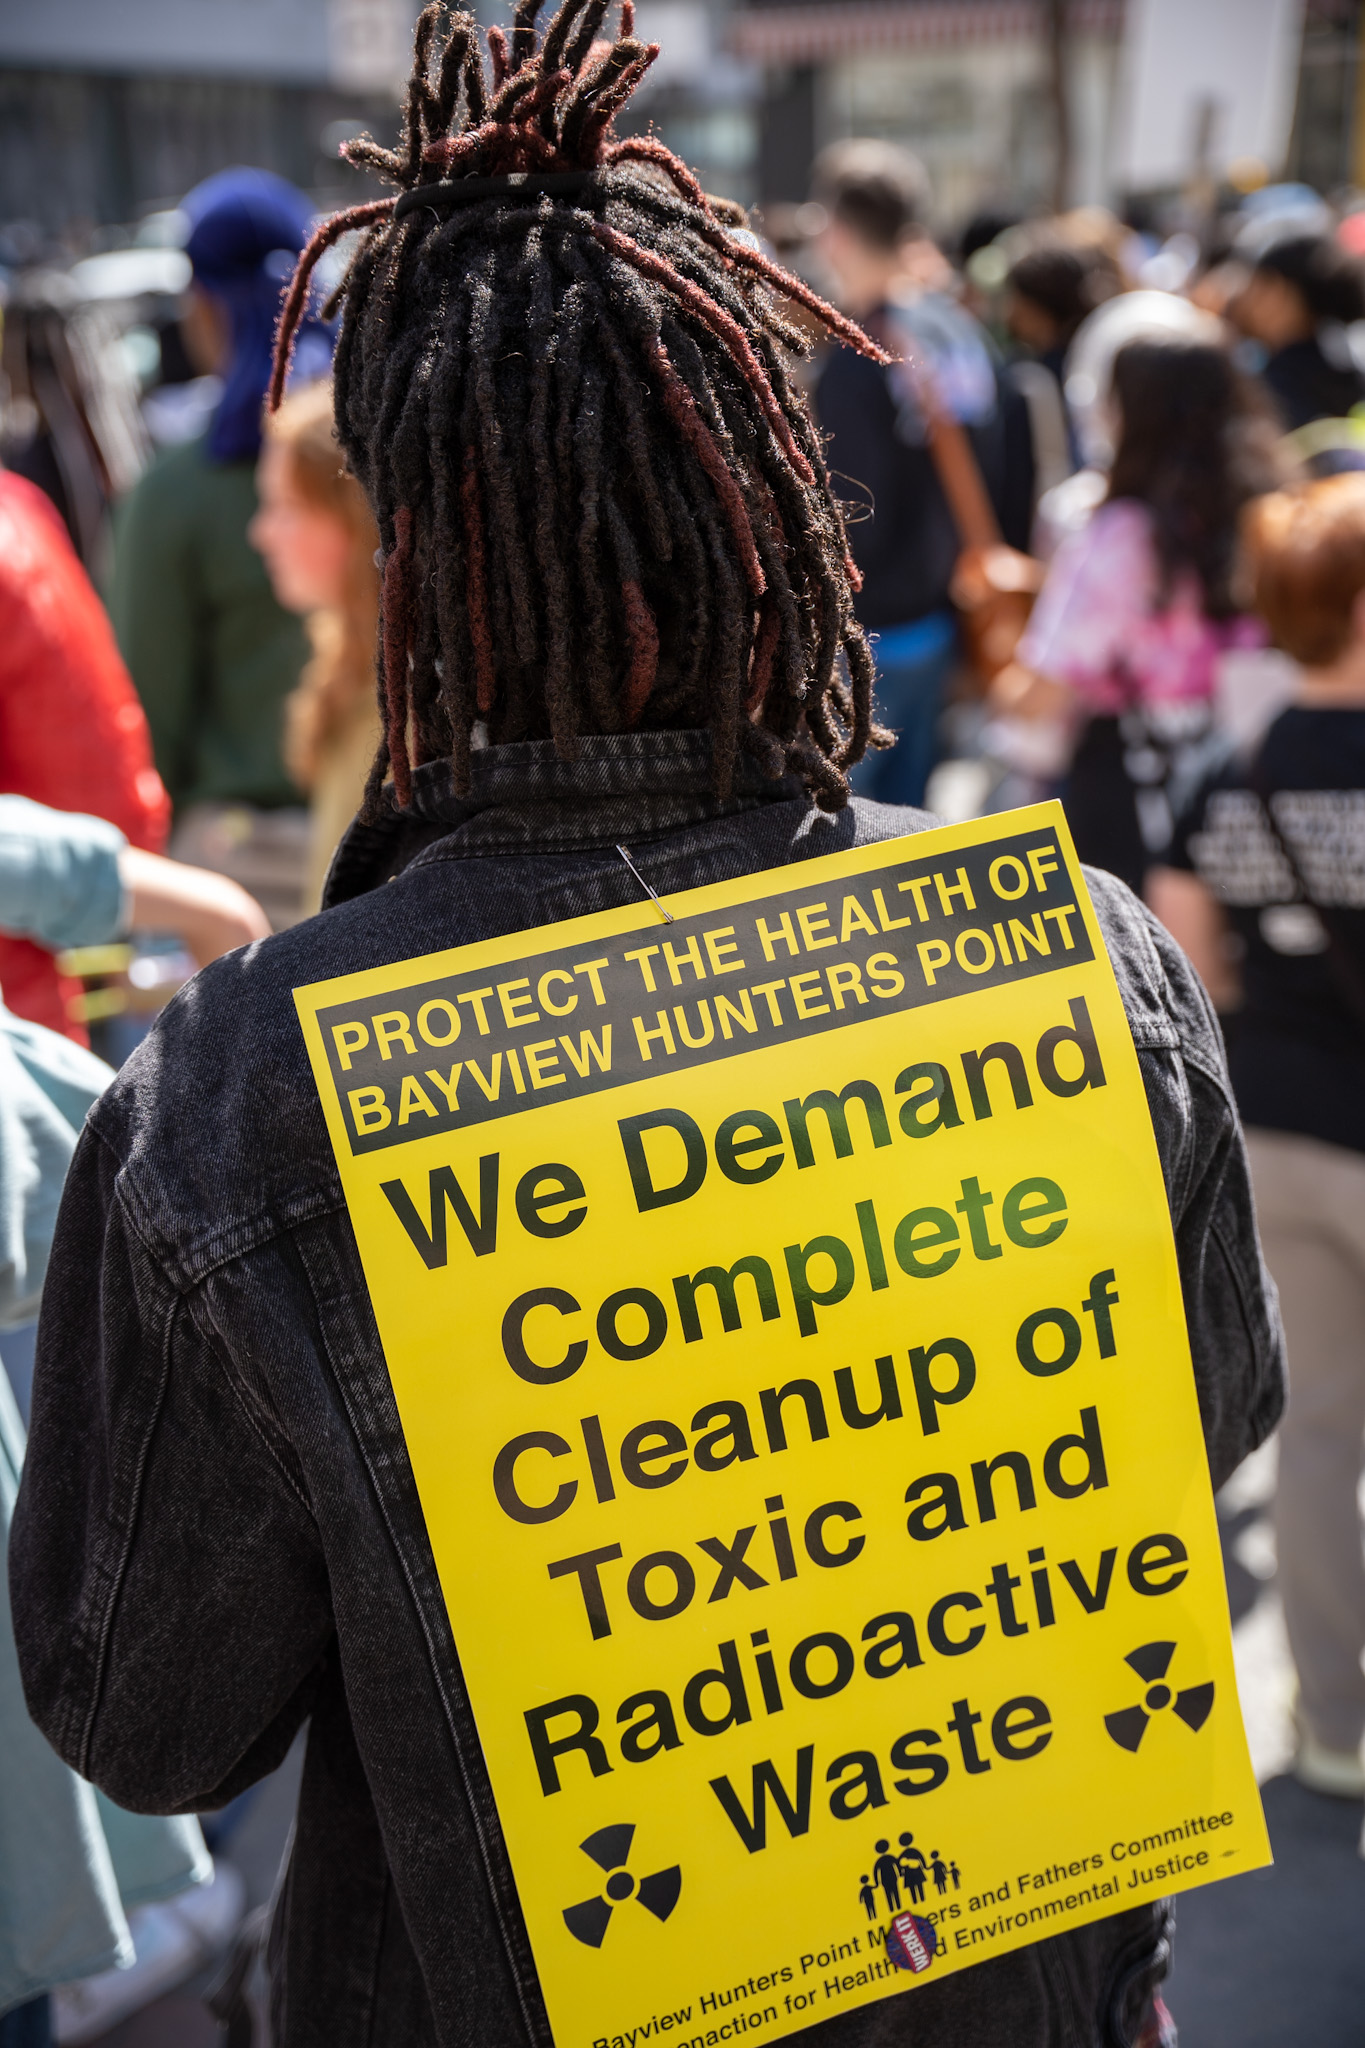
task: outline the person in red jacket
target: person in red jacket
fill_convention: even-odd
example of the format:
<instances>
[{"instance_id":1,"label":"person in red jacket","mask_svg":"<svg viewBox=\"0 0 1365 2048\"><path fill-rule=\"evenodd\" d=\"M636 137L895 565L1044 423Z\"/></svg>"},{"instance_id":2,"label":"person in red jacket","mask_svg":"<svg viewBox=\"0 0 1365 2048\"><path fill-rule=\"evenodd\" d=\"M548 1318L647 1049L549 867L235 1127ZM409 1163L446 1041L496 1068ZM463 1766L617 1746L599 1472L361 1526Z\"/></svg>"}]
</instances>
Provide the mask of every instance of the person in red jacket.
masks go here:
<instances>
[{"instance_id":1,"label":"person in red jacket","mask_svg":"<svg viewBox=\"0 0 1365 2048\"><path fill-rule=\"evenodd\" d=\"M53 808L97 816L117 826L134 847L159 853L169 829L170 803L153 761L147 723L102 605L69 540L60 516L42 492L22 477L0 472L0 792L26 796ZM85 1043L85 1032L67 1013L67 998L79 989L59 974L54 956L27 939L0 934L0 990L11 1012Z\"/></svg>"}]
</instances>

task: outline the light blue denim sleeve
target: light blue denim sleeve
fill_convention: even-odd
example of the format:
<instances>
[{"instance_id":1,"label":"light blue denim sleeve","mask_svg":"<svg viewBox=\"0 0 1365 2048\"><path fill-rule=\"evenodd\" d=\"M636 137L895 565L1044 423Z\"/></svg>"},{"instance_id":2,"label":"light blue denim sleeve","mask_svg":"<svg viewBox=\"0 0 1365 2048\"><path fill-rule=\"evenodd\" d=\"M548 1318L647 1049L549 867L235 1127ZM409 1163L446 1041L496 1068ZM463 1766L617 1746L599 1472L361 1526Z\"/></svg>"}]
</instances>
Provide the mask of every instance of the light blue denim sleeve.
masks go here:
<instances>
[{"instance_id":1,"label":"light blue denim sleeve","mask_svg":"<svg viewBox=\"0 0 1365 2048\"><path fill-rule=\"evenodd\" d=\"M0 1003L0 1328L17 1328L36 1314L64 1180L86 1111L111 1077L110 1070L90 1053L42 1027L13 1017Z\"/></svg>"},{"instance_id":2,"label":"light blue denim sleeve","mask_svg":"<svg viewBox=\"0 0 1365 2048\"><path fill-rule=\"evenodd\" d=\"M109 823L91 816L56 811L19 796L0 795L0 930L32 939L52 950L107 942L119 934L125 923L124 892L119 873L119 856L126 844L123 833Z\"/></svg>"},{"instance_id":3,"label":"light blue denim sleeve","mask_svg":"<svg viewBox=\"0 0 1365 2048\"><path fill-rule=\"evenodd\" d=\"M24 1433L5 1374L0 1368L0 2014L57 1986L133 1962L134 1950L125 1914L134 1907L205 1882L213 1873L198 1821L191 1817L162 1818L125 1813L69 1770L29 1719L23 1698L10 1620L5 1550L24 1449Z\"/></svg>"},{"instance_id":4,"label":"light blue denim sleeve","mask_svg":"<svg viewBox=\"0 0 1365 2048\"><path fill-rule=\"evenodd\" d=\"M133 1961L133 1948L94 1791L63 1764L29 1719L23 1698L10 1620L6 1572L0 1571L0 2013L69 1980ZM5 1375L0 1371L0 1563L1 1567L23 1451L23 1432Z\"/></svg>"}]
</instances>

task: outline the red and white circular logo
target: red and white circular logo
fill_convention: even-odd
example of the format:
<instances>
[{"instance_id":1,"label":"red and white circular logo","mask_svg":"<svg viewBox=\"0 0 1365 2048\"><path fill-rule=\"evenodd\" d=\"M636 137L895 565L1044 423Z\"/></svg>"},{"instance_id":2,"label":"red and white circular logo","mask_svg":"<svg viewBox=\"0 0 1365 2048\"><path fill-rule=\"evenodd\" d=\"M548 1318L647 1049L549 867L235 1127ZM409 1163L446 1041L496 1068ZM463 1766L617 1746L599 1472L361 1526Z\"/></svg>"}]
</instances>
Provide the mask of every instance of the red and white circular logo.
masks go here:
<instances>
[{"instance_id":1,"label":"red and white circular logo","mask_svg":"<svg viewBox=\"0 0 1365 2048\"><path fill-rule=\"evenodd\" d=\"M886 1936L886 1951L898 1967L919 1975L930 1967L938 1946L937 1930L926 1919L908 1912L901 1912L892 1919Z\"/></svg>"}]
</instances>

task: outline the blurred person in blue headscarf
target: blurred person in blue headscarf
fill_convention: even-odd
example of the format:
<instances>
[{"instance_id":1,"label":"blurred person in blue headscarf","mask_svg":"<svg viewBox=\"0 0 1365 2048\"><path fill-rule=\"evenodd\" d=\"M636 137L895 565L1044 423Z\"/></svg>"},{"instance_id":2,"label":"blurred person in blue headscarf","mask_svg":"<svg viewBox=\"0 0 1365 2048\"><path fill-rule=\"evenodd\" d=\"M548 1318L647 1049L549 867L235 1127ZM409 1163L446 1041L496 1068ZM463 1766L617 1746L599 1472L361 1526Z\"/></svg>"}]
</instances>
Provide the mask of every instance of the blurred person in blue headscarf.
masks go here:
<instances>
[{"instance_id":1,"label":"blurred person in blue headscarf","mask_svg":"<svg viewBox=\"0 0 1365 2048\"><path fill-rule=\"evenodd\" d=\"M193 279L183 332L198 365L222 378L222 394L205 433L164 453L141 478L117 516L111 609L119 642L148 715L158 767L175 806L172 855L232 876L262 903L276 928L300 916L308 821L282 756L283 709L310 652L299 621L278 604L246 530L257 509L255 470L276 318L294 263L310 232L312 209L305 195L272 173L235 167L200 183L183 201ZM295 382L326 374L330 367L331 334L313 319L296 354Z\"/></svg>"}]
</instances>

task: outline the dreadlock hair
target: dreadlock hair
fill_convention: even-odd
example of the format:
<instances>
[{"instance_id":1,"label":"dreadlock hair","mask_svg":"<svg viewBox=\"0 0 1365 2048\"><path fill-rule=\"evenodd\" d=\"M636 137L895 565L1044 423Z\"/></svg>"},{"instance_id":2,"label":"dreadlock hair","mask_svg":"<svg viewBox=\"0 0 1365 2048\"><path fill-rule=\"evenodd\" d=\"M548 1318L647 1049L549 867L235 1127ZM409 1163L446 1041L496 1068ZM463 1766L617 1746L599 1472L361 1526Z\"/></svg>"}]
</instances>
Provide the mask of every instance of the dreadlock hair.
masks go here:
<instances>
[{"instance_id":1,"label":"dreadlock hair","mask_svg":"<svg viewBox=\"0 0 1365 2048\"><path fill-rule=\"evenodd\" d=\"M780 307L783 296L804 303L832 335L884 363L872 341L729 225L733 217L655 137L613 139L612 121L658 52L633 36L633 0L621 0L618 39L598 41L609 0L565 0L538 36L539 0L517 0L511 35L490 27L486 71L474 19L435 2L419 16L402 139L392 152L364 137L344 152L400 189L323 223L301 258L282 313L270 403L278 405L313 265L348 230L365 232L336 298L345 304L334 370L338 438L377 515L383 556L380 668L384 733L361 815L378 816L388 775L399 806L409 804L413 766L448 758L457 790L467 792L475 724L495 743L550 737L568 761L581 734L683 726L710 730L715 793L728 795L739 755L751 756L768 777L793 771L826 810L847 802L846 769L885 737L872 725L872 658L851 606L858 580L816 432L787 364L806 345Z\"/></svg>"}]
</instances>

